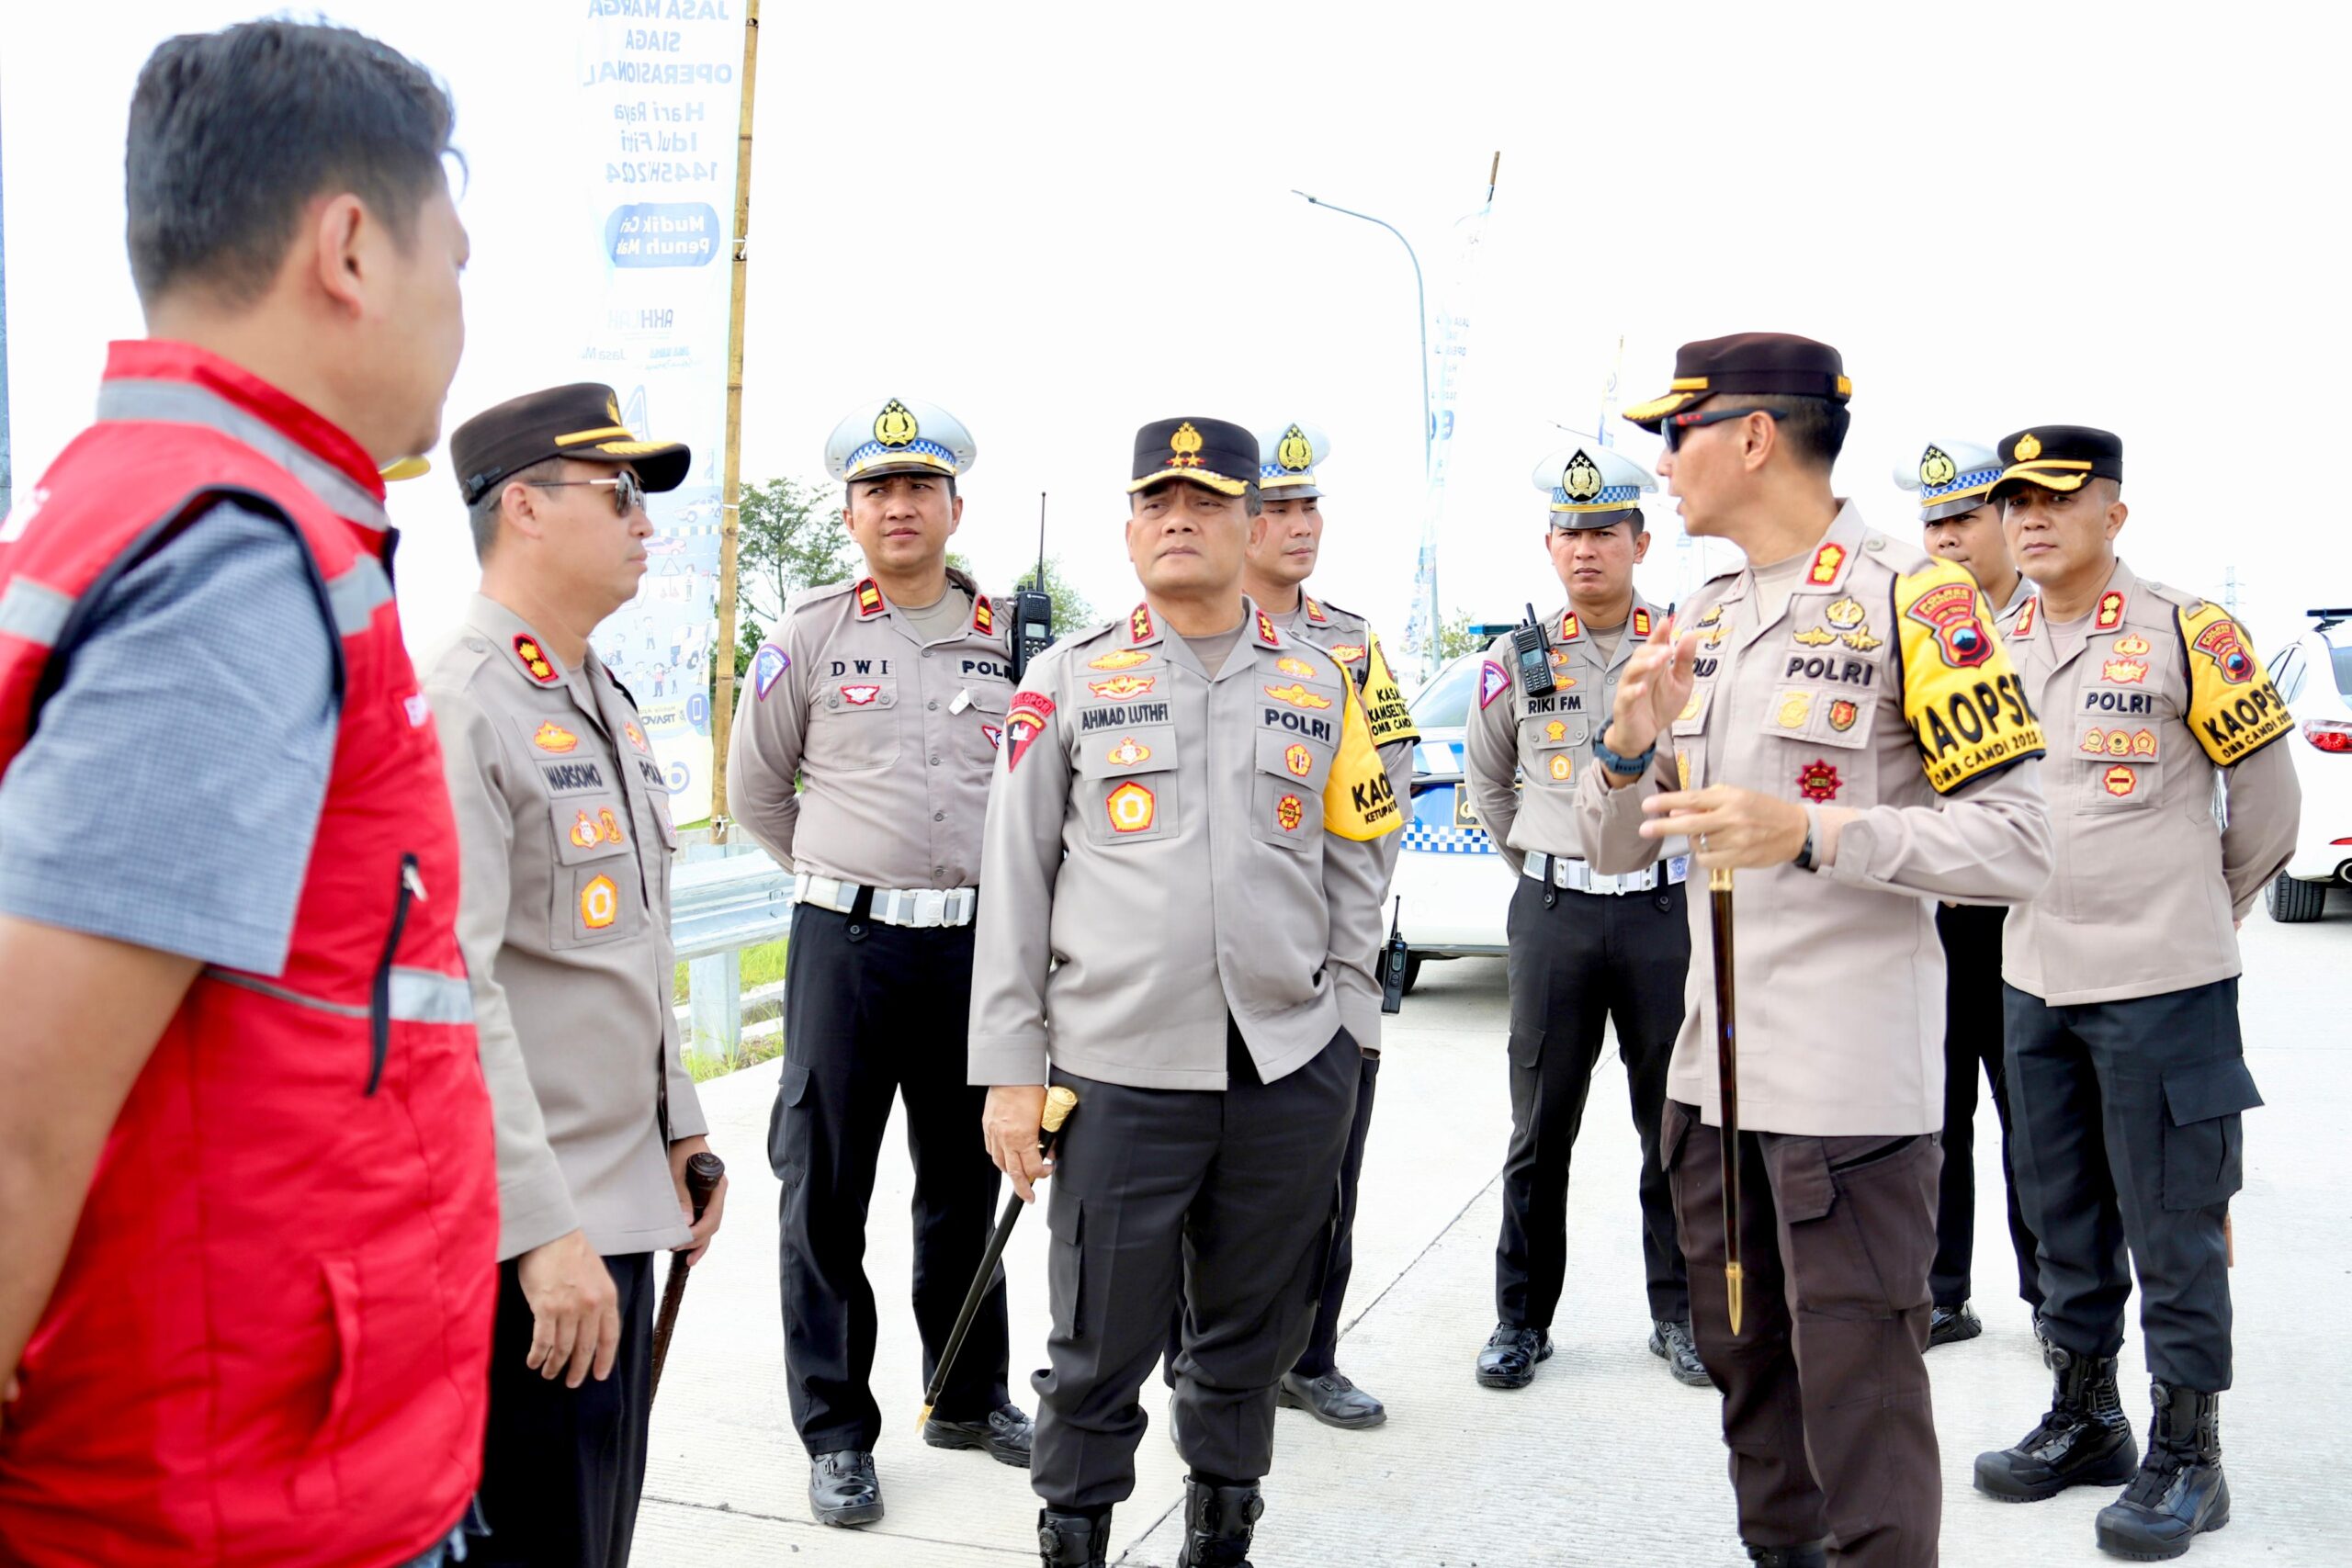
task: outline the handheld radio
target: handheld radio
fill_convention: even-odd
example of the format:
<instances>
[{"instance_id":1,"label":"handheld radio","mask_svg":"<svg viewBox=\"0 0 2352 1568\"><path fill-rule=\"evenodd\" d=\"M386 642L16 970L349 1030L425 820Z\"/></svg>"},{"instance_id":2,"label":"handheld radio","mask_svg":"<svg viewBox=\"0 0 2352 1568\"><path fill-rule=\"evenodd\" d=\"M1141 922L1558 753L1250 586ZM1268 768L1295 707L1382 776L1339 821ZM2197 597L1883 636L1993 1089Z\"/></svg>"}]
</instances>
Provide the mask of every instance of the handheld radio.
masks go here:
<instances>
[{"instance_id":1,"label":"handheld radio","mask_svg":"<svg viewBox=\"0 0 2352 1568\"><path fill-rule=\"evenodd\" d=\"M1385 1014L1398 1014L1401 1010L1408 963L1408 948L1400 930L1401 900L1398 897L1392 917L1392 930L1382 950L1378 967L1382 984L1381 1011Z\"/></svg>"},{"instance_id":2,"label":"handheld radio","mask_svg":"<svg viewBox=\"0 0 2352 1568\"><path fill-rule=\"evenodd\" d=\"M1011 646L1013 682L1017 685L1023 680L1029 661L1052 643L1053 604L1050 595L1044 591L1046 566L1045 538L1046 492L1040 492L1040 547L1036 575L1027 586L1017 586L1013 596Z\"/></svg>"},{"instance_id":3,"label":"handheld radio","mask_svg":"<svg viewBox=\"0 0 2352 1568\"><path fill-rule=\"evenodd\" d=\"M1551 668L1548 635L1530 603L1525 622L1512 629L1511 637L1515 651L1518 676L1523 693L1530 696L1544 696L1554 693L1555 685Z\"/></svg>"}]
</instances>

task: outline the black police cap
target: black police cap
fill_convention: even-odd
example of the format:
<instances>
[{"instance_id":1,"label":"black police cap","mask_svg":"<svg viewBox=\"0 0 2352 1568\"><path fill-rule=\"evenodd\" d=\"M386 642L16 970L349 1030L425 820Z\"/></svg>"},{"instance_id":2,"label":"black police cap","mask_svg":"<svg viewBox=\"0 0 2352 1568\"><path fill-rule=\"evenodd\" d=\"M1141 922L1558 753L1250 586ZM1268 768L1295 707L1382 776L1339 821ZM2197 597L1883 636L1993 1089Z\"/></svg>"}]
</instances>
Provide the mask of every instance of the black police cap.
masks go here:
<instances>
[{"instance_id":1,"label":"black police cap","mask_svg":"<svg viewBox=\"0 0 2352 1568\"><path fill-rule=\"evenodd\" d=\"M2061 493L2077 491L2092 478L2104 478L2121 482L2123 446L2120 435L2096 427L2053 424L2031 427L2003 438L1996 450L2005 468L1988 496L1996 500L2027 482Z\"/></svg>"},{"instance_id":2,"label":"black police cap","mask_svg":"<svg viewBox=\"0 0 2352 1568\"><path fill-rule=\"evenodd\" d=\"M685 444L641 441L623 422L614 389L602 384L581 383L549 389L510 400L469 418L450 437L450 453L463 500L469 506L508 476L540 461L559 457L634 466L647 491L673 491L686 478L693 457Z\"/></svg>"},{"instance_id":3,"label":"black police cap","mask_svg":"<svg viewBox=\"0 0 2352 1568\"><path fill-rule=\"evenodd\" d=\"M1166 419L1148 423L1137 431L1129 493L1140 491L1165 481L1180 479L1194 482L1228 496L1240 496L1260 473L1259 441L1250 431L1227 421L1197 416Z\"/></svg>"},{"instance_id":4,"label":"black police cap","mask_svg":"<svg viewBox=\"0 0 2352 1568\"><path fill-rule=\"evenodd\" d=\"M1843 404L1850 400L1851 384L1844 373L1839 351L1827 344L1790 333L1751 333L1686 343L1678 351L1674 376L1667 394L1623 411L1624 419L1654 433L1668 417L1710 397L1722 393L1812 397Z\"/></svg>"}]
</instances>

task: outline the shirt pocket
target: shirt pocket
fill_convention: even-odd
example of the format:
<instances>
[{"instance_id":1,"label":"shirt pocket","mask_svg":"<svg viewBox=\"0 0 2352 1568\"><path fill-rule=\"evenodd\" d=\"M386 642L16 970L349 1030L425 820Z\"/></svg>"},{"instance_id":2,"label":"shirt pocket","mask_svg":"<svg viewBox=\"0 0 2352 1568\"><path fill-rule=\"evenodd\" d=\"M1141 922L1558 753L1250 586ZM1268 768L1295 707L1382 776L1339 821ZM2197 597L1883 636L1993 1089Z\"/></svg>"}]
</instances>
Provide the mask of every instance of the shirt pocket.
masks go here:
<instances>
[{"instance_id":1,"label":"shirt pocket","mask_svg":"<svg viewBox=\"0 0 2352 1568\"><path fill-rule=\"evenodd\" d=\"M556 866L551 884L549 947L560 951L626 942L639 934L644 910L633 885L639 873L626 802L615 796L566 796L549 803Z\"/></svg>"},{"instance_id":2,"label":"shirt pocket","mask_svg":"<svg viewBox=\"0 0 2352 1568\"><path fill-rule=\"evenodd\" d=\"M2088 816L2146 809L2160 794L2159 753L2163 748L2160 726L2153 716L2093 716L2077 721L2069 753L2075 783L2072 793L2078 810Z\"/></svg>"},{"instance_id":3,"label":"shirt pocket","mask_svg":"<svg viewBox=\"0 0 2352 1568\"><path fill-rule=\"evenodd\" d=\"M1256 739L1255 767L1251 778L1250 825L1253 836L1261 841L1300 851L1320 835L1323 815L1323 795L1335 752L1331 748L1283 728L1261 728Z\"/></svg>"},{"instance_id":4,"label":"shirt pocket","mask_svg":"<svg viewBox=\"0 0 2352 1568\"><path fill-rule=\"evenodd\" d=\"M1173 724L1151 724L1098 730L1083 739L1079 749L1079 797L1089 842L1114 849L1172 838L1178 830L1177 739Z\"/></svg>"},{"instance_id":5,"label":"shirt pocket","mask_svg":"<svg viewBox=\"0 0 2352 1568\"><path fill-rule=\"evenodd\" d=\"M805 756L814 772L854 773L888 767L898 761L902 748L898 707L900 696L896 675L864 674L828 679L819 686L810 716Z\"/></svg>"},{"instance_id":6,"label":"shirt pocket","mask_svg":"<svg viewBox=\"0 0 2352 1568\"><path fill-rule=\"evenodd\" d=\"M1765 708L1759 728L1782 744L1766 750L1778 760L1777 776L1769 781L1773 792L1794 801L1866 806L1877 799L1871 742L1881 705L1867 689L1842 685L1784 684L1775 688Z\"/></svg>"},{"instance_id":7,"label":"shirt pocket","mask_svg":"<svg viewBox=\"0 0 2352 1568\"><path fill-rule=\"evenodd\" d=\"M960 757L985 773L993 769L1002 744L1012 687L993 683L967 685L963 692L969 701L962 713L950 716Z\"/></svg>"},{"instance_id":8,"label":"shirt pocket","mask_svg":"<svg viewBox=\"0 0 2352 1568\"><path fill-rule=\"evenodd\" d=\"M1590 739L1593 724L1583 715L1532 716L1521 722L1522 755L1531 759L1522 771L1527 781L1544 788L1571 788L1582 769L1582 754Z\"/></svg>"}]
</instances>

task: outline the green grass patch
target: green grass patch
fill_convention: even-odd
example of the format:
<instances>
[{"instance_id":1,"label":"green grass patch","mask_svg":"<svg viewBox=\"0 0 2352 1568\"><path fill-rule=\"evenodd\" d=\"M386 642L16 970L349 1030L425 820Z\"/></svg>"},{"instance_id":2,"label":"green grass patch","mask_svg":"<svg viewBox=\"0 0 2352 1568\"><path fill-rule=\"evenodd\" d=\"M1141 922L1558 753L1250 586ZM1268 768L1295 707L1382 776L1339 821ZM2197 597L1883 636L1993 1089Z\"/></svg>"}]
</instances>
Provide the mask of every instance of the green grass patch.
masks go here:
<instances>
[{"instance_id":1,"label":"green grass patch","mask_svg":"<svg viewBox=\"0 0 2352 1568\"><path fill-rule=\"evenodd\" d=\"M763 986L781 981L785 976L787 938L742 950L741 955L741 988L747 992ZM676 1005L686 1005L690 996L689 964L682 962L675 965L673 979L673 1000Z\"/></svg>"},{"instance_id":2,"label":"green grass patch","mask_svg":"<svg viewBox=\"0 0 2352 1568\"><path fill-rule=\"evenodd\" d=\"M773 1059L783 1052L781 1032L744 1043L735 1056L728 1058L690 1049L684 1054L684 1060L695 1082L701 1083Z\"/></svg>"}]
</instances>

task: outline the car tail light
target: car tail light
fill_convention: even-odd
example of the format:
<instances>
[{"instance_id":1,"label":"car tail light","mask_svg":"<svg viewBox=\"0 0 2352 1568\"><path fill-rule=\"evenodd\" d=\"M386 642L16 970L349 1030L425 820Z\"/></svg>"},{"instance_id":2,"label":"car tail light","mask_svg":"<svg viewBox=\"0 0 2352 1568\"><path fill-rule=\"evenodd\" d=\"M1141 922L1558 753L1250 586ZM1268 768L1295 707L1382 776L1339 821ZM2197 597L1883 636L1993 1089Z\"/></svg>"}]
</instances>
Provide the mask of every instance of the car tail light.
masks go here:
<instances>
[{"instance_id":1,"label":"car tail light","mask_svg":"<svg viewBox=\"0 0 2352 1568\"><path fill-rule=\"evenodd\" d=\"M2301 732L2308 742L2321 751L2337 754L2352 754L2352 723L2327 719L2311 719L2302 724Z\"/></svg>"}]
</instances>

